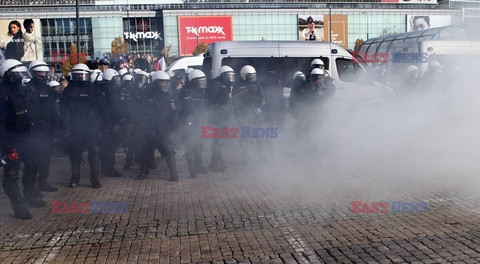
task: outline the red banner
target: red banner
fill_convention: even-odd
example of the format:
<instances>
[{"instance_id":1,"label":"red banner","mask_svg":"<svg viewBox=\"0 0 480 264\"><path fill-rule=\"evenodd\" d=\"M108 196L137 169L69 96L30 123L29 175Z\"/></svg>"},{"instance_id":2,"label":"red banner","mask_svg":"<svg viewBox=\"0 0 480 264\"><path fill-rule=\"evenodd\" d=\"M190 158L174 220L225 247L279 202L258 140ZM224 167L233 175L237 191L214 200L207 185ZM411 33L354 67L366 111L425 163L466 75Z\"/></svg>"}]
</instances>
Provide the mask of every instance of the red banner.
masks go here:
<instances>
[{"instance_id":1,"label":"red banner","mask_svg":"<svg viewBox=\"0 0 480 264\"><path fill-rule=\"evenodd\" d=\"M192 54L198 44L203 43L207 44L219 41L229 41L233 40L232 20L232 16L190 16L188 17L178 17L179 40L180 54L182 56L187 56Z\"/></svg>"}]
</instances>

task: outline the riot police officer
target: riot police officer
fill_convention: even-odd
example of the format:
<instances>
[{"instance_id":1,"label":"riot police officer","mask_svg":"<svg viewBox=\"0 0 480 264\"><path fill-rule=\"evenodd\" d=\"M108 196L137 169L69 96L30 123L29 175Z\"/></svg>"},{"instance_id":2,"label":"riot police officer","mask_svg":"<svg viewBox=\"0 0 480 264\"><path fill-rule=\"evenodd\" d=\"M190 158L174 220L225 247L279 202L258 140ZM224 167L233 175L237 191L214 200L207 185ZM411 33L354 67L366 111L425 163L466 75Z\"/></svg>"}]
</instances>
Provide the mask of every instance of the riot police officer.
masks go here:
<instances>
[{"instance_id":1,"label":"riot police officer","mask_svg":"<svg viewBox=\"0 0 480 264\"><path fill-rule=\"evenodd\" d=\"M318 58L317 58L313 60L312 59L311 66L311 70L316 69L314 68L318 68L322 70L325 70L325 68L323 60L322 60Z\"/></svg>"},{"instance_id":2,"label":"riot police officer","mask_svg":"<svg viewBox=\"0 0 480 264\"><path fill-rule=\"evenodd\" d=\"M150 154L149 151L151 145L155 146L160 152L165 159L170 173L171 181L179 181L176 167L174 146L171 140L171 135L172 129L177 120L176 103L170 91L170 78L166 72L158 71L152 75L152 82L145 92L145 100L141 105L141 127L143 136L141 141L139 154L140 164L140 173L138 179L143 179L148 175Z\"/></svg>"},{"instance_id":3,"label":"riot police officer","mask_svg":"<svg viewBox=\"0 0 480 264\"><path fill-rule=\"evenodd\" d=\"M82 153L85 148L88 150L88 161L90 169L90 181L93 188L102 188L98 178L99 174L99 145L102 117L106 110L105 103L99 89L90 82L90 71L85 64L79 63L74 66L72 70L72 81L68 88L64 92L61 103L61 107L62 117L66 124L70 150L71 172L71 181L69 187L73 188L78 185L80 178L80 166L82 158Z\"/></svg>"},{"instance_id":4,"label":"riot police officer","mask_svg":"<svg viewBox=\"0 0 480 264\"><path fill-rule=\"evenodd\" d=\"M126 159L123 168L125 171L130 169L133 164L133 160L135 152L135 146L133 126L135 122L137 114L135 108L138 103L139 94L140 94L139 90L133 87L133 76L127 72L125 69L121 69L120 71L125 70L125 73L122 77L121 93L125 96L124 101L126 107L124 109L128 117L127 130L127 137L123 139L125 140L124 143L127 147L126 152Z\"/></svg>"},{"instance_id":5,"label":"riot police officer","mask_svg":"<svg viewBox=\"0 0 480 264\"><path fill-rule=\"evenodd\" d=\"M27 140L27 146L28 153L24 156L25 160L25 166L22 180L24 184L26 200L31 204L39 205L46 205L46 202L37 200L36 194L38 190L42 191L53 192L58 189L48 183L47 179L49 175L50 159L53 152L53 140L56 118L53 92L46 83L49 78L49 68L45 62L36 60L30 63L29 68L33 78L28 89L26 90L27 104L31 126L29 136ZM38 189L36 188L37 180L38 173ZM33 193L36 195L29 195Z\"/></svg>"},{"instance_id":6,"label":"riot police officer","mask_svg":"<svg viewBox=\"0 0 480 264\"><path fill-rule=\"evenodd\" d=\"M180 119L183 126L184 133L183 136L186 147L186 151L185 155L189 172L192 177L196 177L197 174L205 173L206 171L202 166L202 155L203 143L201 137L201 126L206 124L207 119L206 112L206 94L207 82L205 74L201 70L193 69L188 75L188 84L180 93L181 112Z\"/></svg>"},{"instance_id":7,"label":"riot police officer","mask_svg":"<svg viewBox=\"0 0 480 264\"><path fill-rule=\"evenodd\" d=\"M108 177L119 177L122 175L114 168L115 162L115 153L116 147L120 139L120 121L118 112L120 106L117 105L121 81L118 72L113 69L107 69L100 75L101 81L97 81L97 85L104 96L107 108L108 111L103 115L104 123L102 140L100 146L101 168L102 172Z\"/></svg>"},{"instance_id":8,"label":"riot police officer","mask_svg":"<svg viewBox=\"0 0 480 264\"><path fill-rule=\"evenodd\" d=\"M233 107L231 100L233 89L235 82L235 74L233 69L228 66L222 66L220 69L220 76L214 79L208 88L208 99L210 119L212 126L220 130L223 127L228 127L230 116L233 116ZM223 138L213 138L211 148L212 156L211 154L210 171L225 171L226 165L221 153L223 142Z\"/></svg>"},{"instance_id":9,"label":"riot police officer","mask_svg":"<svg viewBox=\"0 0 480 264\"><path fill-rule=\"evenodd\" d=\"M250 65L244 65L240 71L241 81L234 89L234 109L237 120L238 126L249 127L258 127L262 125L263 119L264 96L262 87L257 81L256 69ZM248 140L255 140L257 148L258 156L259 160L263 160L266 159L262 140L258 140L245 138L240 138L240 144L242 155L242 163L247 164L249 161Z\"/></svg>"},{"instance_id":10,"label":"riot police officer","mask_svg":"<svg viewBox=\"0 0 480 264\"><path fill-rule=\"evenodd\" d=\"M293 75L293 81L290 95L289 100L289 107L295 123L296 123L295 127L301 129L303 114L304 111L303 108L305 105L306 97L305 93L306 81L306 77L304 73L300 71L296 71Z\"/></svg>"},{"instance_id":11,"label":"riot police officer","mask_svg":"<svg viewBox=\"0 0 480 264\"><path fill-rule=\"evenodd\" d=\"M27 106L25 94L26 84L31 78L29 71L20 61L9 59L3 62L0 67L0 76L3 80L0 84L0 129L1 150L2 156L9 153L16 148L21 156L25 151L25 141L30 128L30 122L27 113ZM32 218L21 192L17 182L20 168L20 160L16 159L4 167L3 188L9 199L13 208L16 218L23 219L28 219Z\"/></svg>"},{"instance_id":12,"label":"riot police officer","mask_svg":"<svg viewBox=\"0 0 480 264\"><path fill-rule=\"evenodd\" d=\"M143 102L145 94L145 91L149 83L150 78L148 73L139 69L134 69L133 84L135 96L135 105L138 107ZM150 148L149 153L149 158L148 167L152 169L156 169L156 164L154 156L155 152L155 148L151 145L148 147ZM140 135L134 135L135 137Z\"/></svg>"},{"instance_id":13,"label":"riot police officer","mask_svg":"<svg viewBox=\"0 0 480 264\"><path fill-rule=\"evenodd\" d=\"M65 147L65 145L63 141L63 135L62 135L65 130L65 127L60 117L60 104L64 89L60 83L56 81L52 81L48 83L53 92L54 103L55 117L55 121L54 140L53 138L54 144L54 149L58 150Z\"/></svg>"},{"instance_id":14,"label":"riot police officer","mask_svg":"<svg viewBox=\"0 0 480 264\"><path fill-rule=\"evenodd\" d=\"M283 124L285 109L285 101L283 93L283 85L280 80L280 77L274 69L271 69L267 71L264 79L261 83L264 90L264 97L265 104L264 108L265 122L269 127L273 127L282 128Z\"/></svg>"},{"instance_id":15,"label":"riot police officer","mask_svg":"<svg viewBox=\"0 0 480 264\"><path fill-rule=\"evenodd\" d=\"M307 98L306 103L309 104L313 103L313 104L317 105L322 102L324 102L332 98L335 92L335 88L332 82L326 82L325 75L325 71L319 68L314 68L310 74L310 82L306 86L305 94L307 94Z\"/></svg>"}]
</instances>

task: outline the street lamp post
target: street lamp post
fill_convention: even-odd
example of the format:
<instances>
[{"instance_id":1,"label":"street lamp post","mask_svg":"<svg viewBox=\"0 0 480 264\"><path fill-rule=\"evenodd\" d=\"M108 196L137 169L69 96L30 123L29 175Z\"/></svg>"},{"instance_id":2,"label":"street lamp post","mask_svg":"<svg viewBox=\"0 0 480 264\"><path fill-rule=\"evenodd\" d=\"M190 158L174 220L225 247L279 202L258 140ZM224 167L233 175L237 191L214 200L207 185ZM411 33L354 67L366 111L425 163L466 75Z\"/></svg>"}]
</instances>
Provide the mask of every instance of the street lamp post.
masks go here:
<instances>
[{"instance_id":1,"label":"street lamp post","mask_svg":"<svg viewBox=\"0 0 480 264\"><path fill-rule=\"evenodd\" d=\"M77 40L76 38L77 43L77 47L78 63L82 62L80 60L81 57L80 54L80 33L79 16L79 0L76 0L76 16L77 34Z\"/></svg>"}]
</instances>

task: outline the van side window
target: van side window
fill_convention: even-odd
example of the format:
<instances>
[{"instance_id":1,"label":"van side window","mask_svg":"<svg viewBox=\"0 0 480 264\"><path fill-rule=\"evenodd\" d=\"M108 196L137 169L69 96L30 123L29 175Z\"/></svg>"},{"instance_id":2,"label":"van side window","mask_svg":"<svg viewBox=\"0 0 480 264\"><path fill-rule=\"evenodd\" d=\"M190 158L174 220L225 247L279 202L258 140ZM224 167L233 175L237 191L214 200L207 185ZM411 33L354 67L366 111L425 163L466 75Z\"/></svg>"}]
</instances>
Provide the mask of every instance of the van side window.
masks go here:
<instances>
[{"instance_id":1,"label":"van side window","mask_svg":"<svg viewBox=\"0 0 480 264\"><path fill-rule=\"evenodd\" d=\"M348 82L360 84L368 83L370 82L366 72L361 67L359 63L355 63L350 59L338 58L335 60L337 67L338 75L340 80L346 82Z\"/></svg>"},{"instance_id":2,"label":"van side window","mask_svg":"<svg viewBox=\"0 0 480 264\"><path fill-rule=\"evenodd\" d=\"M355 78L355 73L354 64L351 60L347 59L338 58L337 57L336 62L339 78L341 81L350 82L354 82Z\"/></svg>"},{"instance_id":3,"label":"van side window","mask_svg":"<svg viewBox=\"0 0 480 264\"><path fill-rule=\"evenodd\" d=\"M203 65L201 69L199 70L202 70L210 79L212 68L212 57L205 57L203 60Z\"/></svg>"},{"instance_id":4,"label":"van side window","mask_svg":"<svg viewBox=\"0 0 480 264\"><path fill-rule=\"evenodd\" d=\"M237 78L240 78L240 70L245 65L251 65L257 70L257 77L260 81L264 78L266 71L274 69L280 78L280 82L286 87L290 87L294 72L301 71L308 76L310 75L310 66L312 61L316 57L273 57L249 57L233 58L229 57L222 59L221 66L226 65L232 67L236 74ZM327 70L329 68L329 62L328 58L322 57Z\"/></svg>"}]
</instances>

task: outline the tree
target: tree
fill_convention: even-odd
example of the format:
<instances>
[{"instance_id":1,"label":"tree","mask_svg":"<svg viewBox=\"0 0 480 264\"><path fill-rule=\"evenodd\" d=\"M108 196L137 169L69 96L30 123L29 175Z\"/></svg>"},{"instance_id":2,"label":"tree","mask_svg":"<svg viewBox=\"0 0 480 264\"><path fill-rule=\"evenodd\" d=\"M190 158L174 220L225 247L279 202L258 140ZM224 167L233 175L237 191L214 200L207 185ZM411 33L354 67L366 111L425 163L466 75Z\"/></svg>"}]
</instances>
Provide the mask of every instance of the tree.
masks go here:
<instances>
[{"instance_id":1,"label":"tree","mask_svg":"<svg viewBox=\"0 0 480 264\"><path fill-rule=\"evenodd\" d=\"M362 39L357 39L355 42L354 51L358 51L360 47L364 42L364 40Z\"/></svg>"},{"instance_id":2,"label":"tree","mask_svg":"<svg viewBox=\"0 0 480 264\"><path fill-rule=\"evenodd\" d=\"M111 49L113 57L115 58L119 55L122 55L127 53L128 51L128 45L126 41L121 37L119 36L114 39L111 44Z\"/></svg>"},{"instance_id":3,"label":"tree","mask_svg":"<svg viewBox=\"0 0 480 264\"><path fill-rule=\"evenodd\" d=\"M78 56L78 50L76 45L72 43L70 47L69 52L66 57L66 58L62 63L62 70L61 70L63 75L67 75L72 69L75 64L79 63ZM87 54L85 53L81 53L80 55L80 59L81 63L87 63L87 58L86 60Z\"/></svg>"},{"instance_id":4,"label":"tree","mask_svg":"<svg viewBox=\"0 0 480 264\"><path fill-rule=\"evenodd\" d=\"M203 42L202 42L198 44L195 49L192 53L193 56L195 56L205 52L207 48L207 44Z\"/></svg>"}]
</instances>

